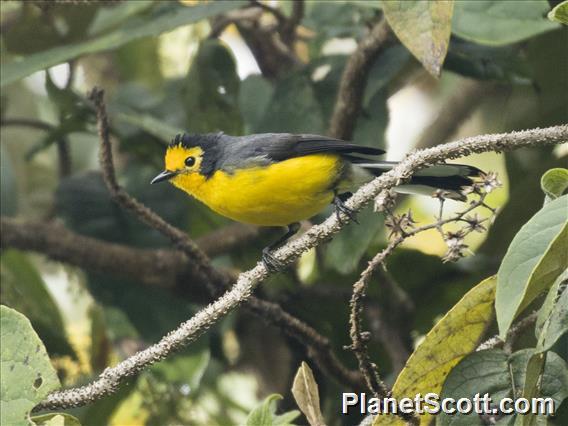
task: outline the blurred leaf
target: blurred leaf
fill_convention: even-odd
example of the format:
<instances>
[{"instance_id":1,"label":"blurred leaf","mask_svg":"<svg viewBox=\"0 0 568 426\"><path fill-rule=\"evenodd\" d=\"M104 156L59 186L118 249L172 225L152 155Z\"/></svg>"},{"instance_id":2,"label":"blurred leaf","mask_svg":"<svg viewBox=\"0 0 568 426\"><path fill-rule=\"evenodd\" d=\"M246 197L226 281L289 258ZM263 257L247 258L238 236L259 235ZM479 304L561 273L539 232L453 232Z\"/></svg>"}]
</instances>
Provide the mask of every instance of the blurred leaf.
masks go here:
<instances>
[{"instance_id":1,"label":"blurred leaf","mask_svg":"<svg viewBox=\"0 0 568 426\"><path fill-rule=\"evenodd\" d=\"M320 426L325 425L325 421L321 412L320 405L320 400L318 386L316 382L311 369L305 362L302 362L296 374L292 387L292 392L295 400L302 412L306 417L310 426Z\"/></svg>"},{"instance_id":2,"label":"blurred leaf","mask_svg":"<svg viewBox=\"0 0 568 426\"><path fill-rule=\"evenodd\" d=\"M154 37L146 37L131 42L116 49L113 58L113 62L118 73L120 81L134 81L139 82L151 88L160 89L163 87L164 81L161 71L159 49L160 44L158 38Z\"/></svg>"},{"instance_id":3,"label":"blurred leaf","mask_svg":"<svg viewBox=\"0 0 568 426\"><path fill-rule=\"evenodd\" d=\"M389 118L389 110L387 106L388 95L386 90L382 90L375 93L368 103L364 107L358 120L352 140L358 144L363 145L381 148L386 150L387 143L385 134Z\"/></svg>"},{"instance_id":4,"label":"blurred leaf","mask_svg":"<svg viewBox=\"0 0 568 426\"><path fill-rule=\"evenodd\" d=\"M0 83L2 87L29 75L36 71L50 67L86 54L114 49L131 41L148 36L155 36L180 26L185 25L241 7L247 3L242 1L233 1L229 2L211 2L190 7L184 6L176 2L165 2L152 9L152 13L131 19L119 29L84 42L54 48L27 56L21 60L4 64Z\"/></svg>"},{"instance_id":5,"label":"blurred leaf","mask_svg":"<svg viewBox=\"0 0 568 426\"><path fill-rule=\"evenodd\" d=\"M365 90L363 102L363 107L367 109L375 96L390 83L392 79L398 76L402 69L408 62L410 55L407 49L399 43L388 48L374 61L368 76L368 81Z\"/></svg>"},{"instance_id":6,"label":"blurred leaf","mask_svg":"<svg viewBox=\"0 0 568 426\"><path fill-rule=\"evenodd\" d=\"M561 160L555 159L553 153L545 148L537 150L512 152L505 155L510 192L507 203L501 210L497 216L486 239L478 252L485 255L494 262L493 268L498 268L501 261L514 237L524 224L542 208L542 191L540 187L540 180L543 174L548 170L562 165Z\"/></svg>"},{"instance_id":7,"label":"blurred leaf","mask_svg":"<svg viewBox=\"0 0 568 426\"><path fill-rule=\"evenodd\" d=\"M138 378L136 377L122 384L112 396L100 399L86 406L79 409L76 415L80 420L83 426L91 426L112 425L111 419L113 415L121 405L134 391L138 382Z\"/></svg>"},{"instance_id":8,"label":"blurred leaf","mask_svg":"<svg viewBox=\"0 0 568 426\"><path fill-rule=\"evenodd\" d=\"M453 0L431 2L426 0L400 0L394 1L382 1L383 11L388 22L399 39L423 65L427 71L435 77L439 77L444 59L446 55L451 31L451 26L454 4Z\"/></svg>"},{"instance_id":9,"label":"blurred leaf","mask_svg":"<svg viewBox=\"0 0 568 426\"><path fill-rule=\"evenodd\" d=\"M272 97L274 89L270 83L261 76L255 75L251 75L242 81L239 93L239 106L245 125L245 134L255 133Z\"/></svg>"},{"instance_id":10,"label":"blurred leaf","mask_svg":"<svg viewBox=\"0 0 568 426\"><path fill-rule=\"evenodd\" d=\"M127 242L128 229L124 226L128 218L127 213L123 212L117 205L112 202L100 174L96 172L88 172L81 175L71 176L61 181L55 195L57 214L63 218L70 229L84 235L115 242Z\"/></svg>"},{"instance_id":11,"label":"blurred leaf","mask_svg":"<svg viewBox=\"0 0 568 426\"><path fill-rule=\"evenodd\" d=\"M499 46L513 43L527 39L538 34L558 28L558 24L548 21L545 16L549 9L548 2L544 0L505 1L493 0L478 0L476 1L460 1L456 2L452 31L456 36L482 44Z\"/></svg>"},{"instance_id":12,"label":"blurred leaf","mask_svg":"<svg viewBox=\"0 0 568 426\"><path fill-rule=\"evenodd\" d=\"M80 421L75 417L69 414L63 413L51 413L31 417L33 423L39 426L81 426Z\"/></svg>"},{"instance_id":13,"label":"blurred leaf","mask_svg":"<svg viewBox=\"0 0 568 426\"><path fill-rule=\"evenodd\" d=\"M500 349L493 349L473 353L464 358L452 369L445 382L440 397L444 398L449 397L457 399L462 398L472 398L477 394L482 396L486 393L490 395L494 407L504 397L514 397L514 390L524 388L526 367L531 350L522 350L509 356ZM565 399L567 379L568 380L565 363L557 354L550 352L545 367L541 395L554 398L558 407L560 400ZM485 425L484 419L475 414L467 415L458 413L451 415L440 413L436 419L436 425L468 426Z\"/></svg>"},{"instance_id":14,"label":"blurred leaf","mask_svg":"<svg viewBox=\"0 0 568 426\"><path fill-rule=\"evenodd\" d=\"M131 1L121 2L110 7L105 7L99 8L95 17L88 29L88 35L91 36L103 33L116 27L127 19L148 9L156 3L152 0L138 0L136 1Z\"/></svg>"},{"instance_id":15,"label":"blurred leaf","mask_svg":"<svg viewBox=\"0 0 568 426\"><path fill-rule=\"evenodd\" d=\"M2 32L2 37L4 45L9 52L17 54L30 54L81 40L84 36L88 27L100 6L94 3L80 4L50 4L48 10L44 10L31 2L22 2L23 6L17 19Z\"/></svg>"},{"instance_id":16,"label":"blurred leaf","mask_svg":"<svg viewBox=\"0 0 568 426\"><path fill-rule=\"evenodd\" d=\"M0 324L1 334L0 357L0 394L0 424L5 425L15 425L28 424L28 416L32 408L45 398L51 392L61 387L55 371L52 367L44 345L33 329L30 322L25 316L14 310L2 305L0 309Z\"/></svg>"},{"instance_id":17,"label":"blurred leaf","mask_svg":"<svg viewBox=\"0 0 568 426\"><path fill-rule=\"evenodd\" d=\"M186 114L186 125L191 133L203 133L223 131L229 134L238 135L242 133L243 126L239 108L239 88L240 82L236 69L236 64L231 52L219 40L212 39L202 42L192 64L184 84L184 106Z\"/></svg>"},{"instance_id":18,"label":"blurred leaf","mask_svg":"<svg viewBox=\"0 0 568 426\"><path fill-rule=\"evenodd\" d=\"M562 168L556 168L549 170L542 176L541 181L541 187L546 196L548 202L559 197L562 196L568 187L568 169Z\"/></svg>"},{"instance_id":19,"label":"blurred leaf","mask_svg":"<svg viewBox=\"0 0 568 426\"><path fill-rule=\"evenodd\" d=\"M25 315L31 322L34 328L41 337L49 352L54 354L76 356L68 341L63 320L59 309L34 265L28 260L27 255L15 250L4 250L1 257L1 269L2 285L1 289L2 303L11 307Z\"/></svg>"},{"instance_id":20,"label":"blurred leaf","mask_svg":"<svg viewBox=\"0 0 568 426\"><path fill-rule=\"evenodd\" d=\"M273 394L268 396L265 400L250 413L246 421L246 426L285 426L292 425L292 421L301 414L297 411L292 411L279 415L275 415L276 407L276 401L281 400L282 396L277 394Z\"/></svg>"},{"instance_id":21,"label":"blurred leaf","mask_svg":"<svg viewBox=\"0 0 568 426\"><path fill-rule=\"evenodd\" d=\"M91 324L91 335L90 362L92 371L96 373L102 371L110 365L111 349L111 343L107 331L107 326L104 314L104 309L96 304L93 304L89 311L89 315Z\"/></svg>"},{"instance_id":22,"label":"blurred leaf","mask_svg":"<svg viewBox=\"0 0 568 426\"><path fill-rule=\"evenodd\" d=\"M358 213L357 217L358 223L350 223L324 247L324 264L326 268L332 269L342 274L348 274L354 271L358 267L361 260L366 253L369 247L376 239L383 226L383 220L382 216L376 213L369 207Z\"/></svg>"},{"instance_id":23,"label":"blurred leaf","mask_svg":"<svg viewBox=\"0 0 568 426\"><path fill-rule=\"evenodd\" d=\"M568 270L565 270L557 279L551 288L539 312L535 330L538 341L536 348L539 351L549 350L554 345L558 339L568 331Z\"/></svg>"},{"instance_id":24,"label":"blurred leaf","mask_svg":"<svg viewBox=\"0 0 568 426\"><path fill-rule=\"evenodd\" d=\"M562 24L568 25L568 0L566 0L561 3L555 6L548 14L548 18L552 21L558 22Z\"/></svg>"},{"instance_id":25,"label":"blurred leaf","mask_svg":"<svg viewBox=\"0 0 568 426\"><path fill-rule=\"evenodd\" d=\"M193 344L183 351L163 361L152 366L150 372L154 375L170 385L189 386L189 392L193 393L197 391L201 380L210 360L210 353L207 339L201 339L197 345Z\"/></svg>"},{"instance_id":26,"label":"blurred leaf","mask_svg":"<svg viewBox=\"0 0 568 426\"><path fill-rule=\"evenodd\" d=\"M325 127L320 106L316 100L313 88L308 77L300 73L296 73L284 78L278 82L272 97L258 126L258 132L272 132L311 133L320 134L324 132Z\"/></svg>"},{"instance_id":27,"label":"blurred leaf","mask_svg":"<svg viewBox=\"0 0 568 426\"><path fill-rule=\"evenodd\" d=\"M364 28L363 23L368 22L374 17L376 11L368 7L361 7L361 3L333 1L335 2L306 2L305 14L302 25L316 32L315 36L310 41L311 57L319 57L322 49L326 42L334 38L360 38L364 33ZM379 2L369 1L365 1L365 6L373 3L377 4Z\"/></svg>"},{"instance_id":28,"label":"blurred leaf","mask_svg":"<svg viewBox=\"0 0 568 426\"><path fill-rule=\"evenodd\" d=\"M565 254L568 249L568 225L566 225L566 204L568 200L568 196L563 196L547 204L528 222L521 229L512 241L499 269L498 276L498 285L495 306L500 335L504 337L516 316L539 294L551 286L559 273L568 267Z\"/></svg>"},{"instance_id":29,"label":"blurred leaf","mask_svg":"<svg viewBox=\"0 0 568 426\"><path fill-rule=\"evenodd\" d=\"M467 77L484 80L493 80L506 82L516 84L531 84L531 74L529 66L527 62L526 53L517 46L501 46L499 47L482 45L466 41L453 37L450 43L447 56L444 65L445 69L455 72Z\"/></svg>"},{"instance_id":30,"label":"blurred leaf","mask_svg":"<svg viewBox=\"0 0 568 426\"><path fill-rule=\"evenodd\" d=\"M424 395L430 392L439 393L446 378L454 366L468 354L475 350L492 320L493 314L493 305L496 281L495 277L490 277L480 283L466 294L432 329L410 357L395 382L392 393L394 398L411 397L419 393ZM401 424L400 418L392 416L377 416L374 425L380 425ZM421 417L421 424L426 424L431 420L431 415L426 414Z\"/></svg>"},{"instance_id":31,"label":"blurred leaf","mask_svg":"<svg viewBox=\"0 0 568 426\"><path fill-rule=\"evenodd\" d=\"M0 182L0 211L3 216L11 216L15 215L18 209L18 191L13 163L10 158L10 155L7 151L4 143L0 145L0 171L1 175Z\"/></svg>"},{"instance_id":32,"label":"blurred leaf","mask_svg":"<svg viewBox=\"0 0 568 426\"><path fill-rule=\"evenodd\" d=\"M128 112L119 112L113 117L117 120L134 126L143 130L161 140L166 144L170 142L176 134L183 133L183 129L172 126L159 119L147 114L140 113L133 111Z\"/></svg>"}]
</instances>

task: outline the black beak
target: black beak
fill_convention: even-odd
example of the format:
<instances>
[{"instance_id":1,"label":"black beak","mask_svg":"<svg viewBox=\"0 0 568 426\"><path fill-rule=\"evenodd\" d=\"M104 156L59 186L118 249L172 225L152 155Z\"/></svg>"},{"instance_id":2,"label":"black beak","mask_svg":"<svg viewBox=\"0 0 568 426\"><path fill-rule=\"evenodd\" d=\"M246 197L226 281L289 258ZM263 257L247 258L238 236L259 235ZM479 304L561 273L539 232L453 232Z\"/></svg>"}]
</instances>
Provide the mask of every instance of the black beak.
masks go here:
<instances>
[{"instance_id":1,"label":"black beak","mask_svg":"<svg viewBox=\"0 0 568 426\"><path fill-rule=\"evenodd\" d=\"M172 171L166 170L165 170L152 179L151 184L153 184L168 180L175 176L177 173Z\"/></svg>"}]
</instances>

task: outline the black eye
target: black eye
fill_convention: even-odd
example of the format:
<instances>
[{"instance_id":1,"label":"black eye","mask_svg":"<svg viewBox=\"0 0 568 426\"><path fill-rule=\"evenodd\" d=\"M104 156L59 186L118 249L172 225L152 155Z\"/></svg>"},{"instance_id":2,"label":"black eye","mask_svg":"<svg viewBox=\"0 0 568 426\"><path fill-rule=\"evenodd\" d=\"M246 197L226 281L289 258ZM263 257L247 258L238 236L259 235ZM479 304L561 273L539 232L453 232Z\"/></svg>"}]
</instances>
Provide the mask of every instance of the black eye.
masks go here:
<instances>
[{"instance_id":1,"label":"black eye","mask_svg":"<svg viewBox=\"0 0 568 426\"><path fill-rule=\"evenodd\" d=\"M188 167L192 167L195 163L195 157L190 156L185 159L185 165Z\"/></svg>"}]
</instances>

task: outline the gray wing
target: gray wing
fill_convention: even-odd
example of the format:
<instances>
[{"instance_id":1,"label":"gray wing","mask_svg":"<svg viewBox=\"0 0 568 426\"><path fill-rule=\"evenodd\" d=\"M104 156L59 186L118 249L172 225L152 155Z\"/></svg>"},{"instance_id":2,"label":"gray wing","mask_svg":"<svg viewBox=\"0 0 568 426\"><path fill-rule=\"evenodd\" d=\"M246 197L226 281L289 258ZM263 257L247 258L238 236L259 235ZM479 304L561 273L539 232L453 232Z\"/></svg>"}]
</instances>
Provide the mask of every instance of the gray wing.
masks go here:
<instances>
[{"instance_id":1,"label":"gray wing","mask_svg":"<svg viewBox=\"0 0 568 426\"><path fill-rule=\"evenodd\" d=\"M268 164L296 157L319 153L335 153L343 155L353 154L372 155L380 155L385 152L381 149L358 145L320 135L306 134L272 133L236 137L222 135L221 140L223 151L220 157L219 168L230 171L236 168Z\"/></svg>"}]
</instances>

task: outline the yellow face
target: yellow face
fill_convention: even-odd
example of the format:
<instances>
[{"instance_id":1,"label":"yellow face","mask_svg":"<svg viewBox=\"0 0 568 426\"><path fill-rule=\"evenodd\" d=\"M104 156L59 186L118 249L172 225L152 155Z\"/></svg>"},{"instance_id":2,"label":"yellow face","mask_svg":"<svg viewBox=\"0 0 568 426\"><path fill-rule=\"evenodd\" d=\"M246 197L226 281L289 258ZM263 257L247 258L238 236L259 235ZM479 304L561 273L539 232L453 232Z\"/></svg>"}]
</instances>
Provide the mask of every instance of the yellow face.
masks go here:
<instances>
[{"instance_id":1,"label":"yellow face","mask_svg":"<svg viewBox=\"0 0 568 426\"><path fill-rule=\"evenodd\" d=\"M199 173L203 157L203 150L199 147L186 148L181 145L176 145L167 150L165 158L165 170L177 173L170 181L172 184L190 194L193 194L196 189L205 181L205 177Z\"/></svg>"}]
</instances>

